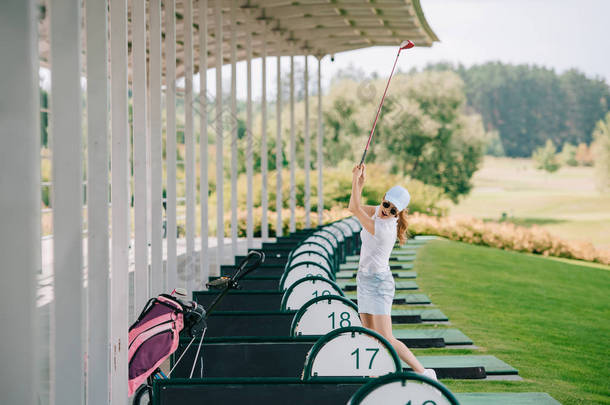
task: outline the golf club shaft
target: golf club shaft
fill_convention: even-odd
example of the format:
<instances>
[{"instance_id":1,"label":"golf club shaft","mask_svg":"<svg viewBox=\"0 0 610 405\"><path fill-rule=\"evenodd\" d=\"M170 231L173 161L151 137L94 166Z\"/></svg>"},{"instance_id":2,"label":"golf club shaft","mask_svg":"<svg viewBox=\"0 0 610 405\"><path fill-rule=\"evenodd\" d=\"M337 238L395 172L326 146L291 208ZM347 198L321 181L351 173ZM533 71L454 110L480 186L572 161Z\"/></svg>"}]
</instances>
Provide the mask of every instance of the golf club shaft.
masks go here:
<instances>
[{"instance_id":1,"label":"golf club shaft","mask_svg":"<svg viewBox=\"0 0 610 405\"><path fill-rule=\"evenodd\" d=\"M373 126L370 133L367 144L362 157L360 164L361 165L364 163L365 157L370 145L370 144L378 119L386 94L395 68L398 59L400 54L400 50L399 50L394 63L392 70L385 89L374 121Z\"/></svg>"}]
</instances>

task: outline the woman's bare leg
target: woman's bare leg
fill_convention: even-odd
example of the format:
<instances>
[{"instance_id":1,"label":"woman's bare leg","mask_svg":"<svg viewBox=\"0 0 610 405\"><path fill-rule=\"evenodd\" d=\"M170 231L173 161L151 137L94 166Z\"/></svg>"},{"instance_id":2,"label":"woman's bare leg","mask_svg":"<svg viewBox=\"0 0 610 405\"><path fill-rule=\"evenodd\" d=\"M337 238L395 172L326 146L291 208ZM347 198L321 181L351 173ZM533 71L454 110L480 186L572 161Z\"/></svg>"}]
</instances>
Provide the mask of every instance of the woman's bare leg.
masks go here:
<instances>
[{"instance_id":1,"label":"woman's bare leg","mask_svg":"<svg viewBox=\"0 0 610 405\"><path fill-rule=\"evenodd\" d=\"M391 315L375 315L367 314L370 318L369 322L373 324L368 328L374 330L386 338L396 351L399 357L409 365L416 373L424 373L424 368L421 364L405 344L398 340L393 335L392 330Z\"/></svg>"},{"instance_id":2,"label":"woman's bare leg","mask_svg":"<svg viewBox=\"0 0 610 405\"><path fill-rule=\"evenodd\" d=\"M363 326L364 327L368 329L372 329L372 315L367 313L360 313L360 319Z\"/></svg>"}]
</instances>

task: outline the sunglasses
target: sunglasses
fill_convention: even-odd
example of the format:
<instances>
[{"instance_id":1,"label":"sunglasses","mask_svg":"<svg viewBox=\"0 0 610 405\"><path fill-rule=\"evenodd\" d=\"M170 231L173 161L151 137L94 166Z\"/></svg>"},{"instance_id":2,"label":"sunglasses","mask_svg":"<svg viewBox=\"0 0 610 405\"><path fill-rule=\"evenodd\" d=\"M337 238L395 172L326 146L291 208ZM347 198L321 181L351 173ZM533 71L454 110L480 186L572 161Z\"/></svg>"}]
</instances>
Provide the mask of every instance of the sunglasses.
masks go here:
<instances>
[{"instance_id":1,"label":"sunglasses","mask_svg":"<svg viewBox=\"0 0 610 405\"><path fill-rule=\"evenodd\" d=\"M390 210L390 214L392 215L396 215L398 211L397 210L395 207L392 207ZM385 209L389 208L391 204L387 201L383 201L382 204Z\"/></svg>"}]
</instances>

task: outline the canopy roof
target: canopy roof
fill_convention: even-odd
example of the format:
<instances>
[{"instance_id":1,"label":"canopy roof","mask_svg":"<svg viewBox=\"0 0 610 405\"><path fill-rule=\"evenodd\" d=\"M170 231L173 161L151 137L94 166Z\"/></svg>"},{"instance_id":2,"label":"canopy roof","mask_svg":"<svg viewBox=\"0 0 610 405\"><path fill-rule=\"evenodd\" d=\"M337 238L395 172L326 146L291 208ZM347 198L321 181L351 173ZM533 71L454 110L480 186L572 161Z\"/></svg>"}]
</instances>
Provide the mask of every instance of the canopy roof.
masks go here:
<instances>
[{"instance_id":1,"label":"canopy roof","mask_svg":"<svg viewBox=\"0 0 610 405\"><path fill-rule=\"evenodd\" d=\"M418 46L430 46L438 39L425 20L419 0L302 0L298 1L282 0L236 0L236 23L231 22L231 0L222 0L223 50L223 64L230 63L231 28L235 28L237 36L237 61L246 60L246 32L252 32L252 57L261 57L265 43L267 56L303 55L307 54L321 57L325 55L374 46L398 46L403 40L410 39ZM184 1L176 0L176 53L178 78L184 74ZM214 67L216 62L214 0L208 0L207 18L208 32L208 68ZM47 65L49 58L49 15L43 7L41 11L39 56L43 65ZM193 27L194 71L199 71L199 0L193 0ZM163 9L162 14L162 35L165 35L165 13ZM131 7L127 18L131 21Z\"/></svg>"}]
</instances>

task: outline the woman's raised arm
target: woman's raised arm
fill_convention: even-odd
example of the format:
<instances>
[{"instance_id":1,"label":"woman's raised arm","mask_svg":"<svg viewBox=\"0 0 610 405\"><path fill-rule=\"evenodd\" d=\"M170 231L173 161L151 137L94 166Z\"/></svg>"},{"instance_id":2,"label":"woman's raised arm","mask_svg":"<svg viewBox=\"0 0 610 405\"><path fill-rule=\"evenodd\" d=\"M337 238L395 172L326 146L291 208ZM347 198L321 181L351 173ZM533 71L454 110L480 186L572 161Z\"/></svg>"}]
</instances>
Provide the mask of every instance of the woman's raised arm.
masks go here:
<instances>
[{"instance_id":1,"label":"woman's raised arm","mask_svg":"<svg viewBox=\"0 0 610 405\"><path fill-rule=\"evenodd\" d=\"M362 190L365 180L365 165L356 165L353 170L352 191L348 208L356 217L367 231L373 235L375 234L375 229L374 222L370 215L367 215L366 209L361 203L361 196Z\"/></svg>"}]
</instances>

